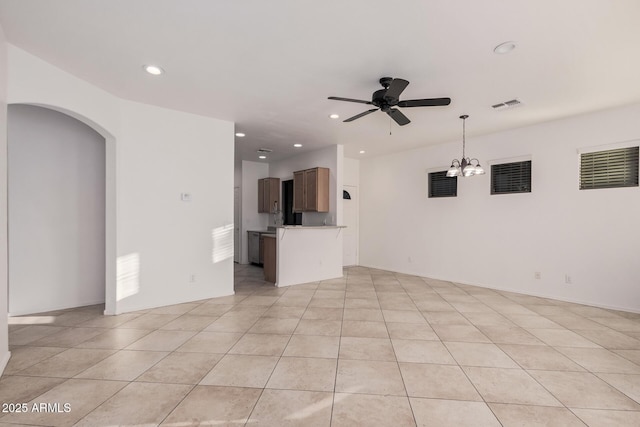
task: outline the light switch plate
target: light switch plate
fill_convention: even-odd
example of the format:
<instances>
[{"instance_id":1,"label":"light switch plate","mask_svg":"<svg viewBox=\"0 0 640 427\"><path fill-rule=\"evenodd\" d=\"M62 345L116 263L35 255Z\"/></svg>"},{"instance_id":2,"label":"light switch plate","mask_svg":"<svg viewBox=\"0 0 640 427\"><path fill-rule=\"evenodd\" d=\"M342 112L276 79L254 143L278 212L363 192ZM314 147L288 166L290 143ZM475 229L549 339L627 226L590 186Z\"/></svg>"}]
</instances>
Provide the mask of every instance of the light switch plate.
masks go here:
<instances>
[{"instance_id":1,"label":"light switch plate","mask_svg":"<svg viewBox=\"0 0 640 427\"><path fill-rule=\"evenodd\" d=\"M189 193L181 193L181 200L185 202L190 202L191 200L191 194Z\"/></svg>"}]
</instances>

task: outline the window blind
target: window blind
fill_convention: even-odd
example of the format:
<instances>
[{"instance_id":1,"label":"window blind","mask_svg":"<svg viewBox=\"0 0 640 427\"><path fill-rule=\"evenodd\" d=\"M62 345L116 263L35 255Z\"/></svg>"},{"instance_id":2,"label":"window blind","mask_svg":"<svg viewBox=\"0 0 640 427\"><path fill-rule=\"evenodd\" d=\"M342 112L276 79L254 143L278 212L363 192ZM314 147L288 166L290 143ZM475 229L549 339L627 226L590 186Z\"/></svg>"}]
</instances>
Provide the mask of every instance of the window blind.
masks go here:
<instances>
[{"instance_id":1,"label":"window blind","mask_svg":"<svg viewBox=\"0 0 640 427\"><path fill-rule=\"evenodd\" d=\"M491 166L491 194L501 194L518 193L531 192L531 160L526 161L497 164Z\"/></svg>"},{"instance_id":2,"label":"window blind","mask_svg":"<svg viewBox=\"0 0 640 427\"><path fill-rule=\"evenodd\" d=\"M638 186L639 154L639 146L602 151L586 153L581 154L580 173L580 189L594 189Z\"/></svg>"},{"instance_id":3,"label":"window blind","mask_svg":"<svg viewBox=\"0 0 640 427\"><path fill-rule=\"evenodd\" d=\"M428 196L429 198L440 197L457 197L457 177L447 177L446 175L447 171L442 171L440 172L433 172L428 174L429 178L429 189Z\"/></svg>"}]
</instances>

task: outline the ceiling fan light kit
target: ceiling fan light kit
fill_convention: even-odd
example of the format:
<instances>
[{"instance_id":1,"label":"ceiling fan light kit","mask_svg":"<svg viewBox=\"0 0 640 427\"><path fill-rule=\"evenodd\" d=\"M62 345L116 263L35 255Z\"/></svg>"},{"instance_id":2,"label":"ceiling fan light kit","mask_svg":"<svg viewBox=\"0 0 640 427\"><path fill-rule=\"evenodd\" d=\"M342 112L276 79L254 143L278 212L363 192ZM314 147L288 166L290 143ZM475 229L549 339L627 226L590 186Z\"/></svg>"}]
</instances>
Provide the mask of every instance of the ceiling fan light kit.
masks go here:
<instances>
[{"instance_id":1,"label":"ceiling fan light kit","mask_svg":"<svg viewBox=\"0 0 640 427\"><path fill-rule=\"evenodd\" d=\"M328 99L372 105L376 107L344 120L344 122L351 122L379 110L389 115L398 125L403 126L411 122L399 109L393 107L407 108L412 107L445 106L450 104L451 98L434 98L426 99L406 100L400 101L399 97L408 85L408 81L403 79L387 77L383 77L379 81L383 88L374 92L370 101L338 97L329 97Z\"/></svg>"},{"instance_id":2,"label":"ceiling fan light kit","mask_svg":"<svg viewBox=\"0 0 640 427\"><path fill-rule=\"evenodd\" d=\"M451 165L446 174L447 177L456 177L461 176L465 177L469 176L485 174L485 170L481 166L478 159L474 158L465 157L466 133L465 125L468 115L463 115L458 118L463 119L463 151L461 160L455 159L452 161Z\"/></svg>"}]
</instances>

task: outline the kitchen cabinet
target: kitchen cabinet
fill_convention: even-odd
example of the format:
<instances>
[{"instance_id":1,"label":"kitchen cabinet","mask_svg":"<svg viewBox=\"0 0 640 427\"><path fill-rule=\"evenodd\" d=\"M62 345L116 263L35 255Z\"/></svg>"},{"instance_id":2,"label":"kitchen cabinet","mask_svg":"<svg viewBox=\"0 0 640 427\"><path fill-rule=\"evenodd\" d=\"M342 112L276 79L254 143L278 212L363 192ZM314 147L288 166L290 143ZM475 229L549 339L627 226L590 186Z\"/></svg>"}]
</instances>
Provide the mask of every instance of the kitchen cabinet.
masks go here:
<instances>
[{"instance_id":1,"label":"kitchen cabinet","mask_svg":"<svg viewBox=\"0 0 640 427\"><path fill-rule=\"evenodd\" d=\"M263 262L264 270L264 280L268 282L275 283L276 281L276 255L277 257L276 239L275 235L265 235L263 240L264 264Z\"/></svg>"},{"instance_id":2,"label":"kitchen cabinet","mask_svg":"<svg viewBox=\"0 0 640 427\"><path fill-rule=\"evenodd\" d=\"M329 212L329 168L316 167L314 168L294 172L294 195L293 208L294 212Z\"/></svg>"},{"instance_id":3,"label":"kitchen cabinet","mask_svg":"<svg viewBox=\"0 0 640 427\"><path fill-rule=\"evenodd\" d=\"M258 180L258 213L270 213L280 209L280 178L264 178Z\"/></svg>"}]
</instances>

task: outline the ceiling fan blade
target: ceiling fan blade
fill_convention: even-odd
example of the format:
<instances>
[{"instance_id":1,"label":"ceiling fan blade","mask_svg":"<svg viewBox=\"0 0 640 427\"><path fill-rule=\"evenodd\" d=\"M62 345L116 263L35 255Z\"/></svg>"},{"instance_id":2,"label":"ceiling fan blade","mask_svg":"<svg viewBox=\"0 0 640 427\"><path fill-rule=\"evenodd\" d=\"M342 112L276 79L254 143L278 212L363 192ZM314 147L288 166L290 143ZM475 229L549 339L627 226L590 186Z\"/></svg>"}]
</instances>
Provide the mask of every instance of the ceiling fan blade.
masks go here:
<instances>
[{"instance_id":1,"label":"ceiling fan blade","mask_svg":"<svg viewBox=\"0 0 640 427\"><path fill-rule=\"evenodd\" d=\"M356 115L345 120L343 121L346 122L350 122L360 118L378 110L379 109L375 108Z\"/></svg>"},{"instance_id":2,"label":"ceiling fan blade","mask_svg":"<svg viewBox=\"0 0 640 427\"><path fill-rule=\"evenodd\" d=\"M373 105L371 101L360 100L347 98L337 97L328 97L328 99L333 100L345 101L350 102L360 103L364 104Z\"/></svg>"},{"instance_id":3,"label":"ceiling fan blade","mask_svg":"<svg viewBox=\"0 0 640 427\"><path fill-rule=\"evenodd\" d=\"M404 91L407 86L408 86L409 82L403 79L395 78L397 79L393 79L391 83L384 96L385 100L397 100L402 92Z\"/></svg>"},{"instance_id":4,"label":"ceiling fan blade","mask_svg":"<svg viewBox=\"0 0 640 427\"><path fill-rule=\"evenodd\" d=\"M410 121L400 110L396 109L391 109L387 111L387 113L398 125L403 126L409 123L410 123Z\"/></svg>"},{"instance_id":5,"label":"ceiling fan blade","mask_svg":"<svg viewBox=\"0 0 640 427\"><path fill-rule=\"evenodd\" d=\"M451 98L432 98L430 99L406 100L398 102L397 106L402 108L411 107L415 107L438 106L445 106L451 103Z\"/></svg>"}]
</instances>

